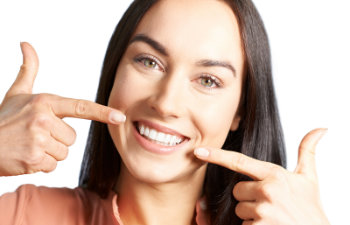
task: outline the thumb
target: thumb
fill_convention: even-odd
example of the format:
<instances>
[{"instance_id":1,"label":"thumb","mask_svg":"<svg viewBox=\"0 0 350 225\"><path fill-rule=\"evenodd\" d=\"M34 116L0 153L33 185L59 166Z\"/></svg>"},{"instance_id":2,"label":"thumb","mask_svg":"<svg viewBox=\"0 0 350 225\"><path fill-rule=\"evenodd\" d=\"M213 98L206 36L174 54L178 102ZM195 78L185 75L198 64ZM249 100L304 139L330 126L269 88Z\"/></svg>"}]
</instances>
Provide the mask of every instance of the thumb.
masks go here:
<instances>
[{"instance_id":1,"label":"thumb","mask_svg":"<svg viewBox=\"0 0 350 225\"><path fill-rule=\"evenodd\" d=\"M297 173L304 174L315 180L317 179L316 167L315 158L315 152L316 146L319 141L324 135L327 131L327 129L323 128L319 128L311 131L307 134L305 136L302 140L299 147L298 159L298 163L294 173Z\"/></svg>"},{"instance_id":2,"label":"thumb","mask_svg":"<svg viewBox=\"0 0 350 225\"><path fill-rule=\"evenodd\" d=\"M28 43L27 42L23 42L21 43L21 47L23 58L23 63L18 74L16 79L9 90L8 91L6 95L6 97L10 97L19 94L31 94L35 78L37 74L39 65L39 60L36 52L32 46Z\"/></svg>"}]
</instances>

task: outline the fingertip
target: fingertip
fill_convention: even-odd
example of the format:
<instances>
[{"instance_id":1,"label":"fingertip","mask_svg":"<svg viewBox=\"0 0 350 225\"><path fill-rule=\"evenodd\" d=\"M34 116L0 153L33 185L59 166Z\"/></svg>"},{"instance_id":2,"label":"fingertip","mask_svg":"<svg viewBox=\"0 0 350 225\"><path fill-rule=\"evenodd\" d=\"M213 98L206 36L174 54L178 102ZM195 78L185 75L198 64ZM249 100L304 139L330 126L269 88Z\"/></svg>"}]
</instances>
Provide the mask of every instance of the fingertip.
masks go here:
<instances>
[{"instance_id":1,"label":"fingertip","mask_svg":"<svg viewBox=\"0 0 350 225\"><path fill-rule=\"evenodd\" d=\"M328 128L318 128L313 130L308 134L311 134L312 135L314 140L316 143L328 132Z\"/></svg>"},{"instance_id":2,"label":"fingertip","mask_svg":"<svg viewBox=\"0 0 350 225\"><path fill-rule=\"evenodd\" d=\"M316 146L322 137L327 133L328 129L329 128L316 128L305 135L301 142L299 146L299 152L304 150L315 151Z\"/></svg>"},{"instance_id":3,"label":"fingertip","mask_svg":"<svg viewBox=\"0 0 350 225\"><path fill-rule=\"evenodd\" d=\"M33 67L34 71L37 72L39 64L39 59L36 51L32 45L30 43L26 42L20 42L20 45L23 57L23 64L25 64L30 67Z\"/></svg>"},{"instance_id":4,"label":"fingertip","mask_svg":"<svg viewBox=\"0 0 350 225\"><path fill-rule=\"evenodd\" d=\"M25 48L24 50L26 42L20 42L20 47L23 58L23 62L24 60Z\"/></svg>"},{"instance_id":5,"label":"fingertip","mask_svg":"<svg viewBox=\"0 0 350 225\"><path fill-rule=\"evenodd\" d=\"M321 132L322 132L322 136L328 133L328 128L320 128Z\"/></svg>"},{"instance_id":6,"label":"fingertip","mask_svg":"<svg viewBox=\"0 0 350 225\"><path fill-rule=\"evenodd\" d=\"M329 128L317 128L307 133L301 142L299 146L298 161L298 163L294 171L294 172L307 174L310 178L315 179L317 180L317 176L315 163L315 159L316 147L318 144L321 138L327 133L328 129Z\"/></svg>"},{"instance_id":7,"label":"fingertip","mask_svg":"<svg viewBox=\"0 0 350 225\"><path fill-rule=\"evenodd\" d=\"M29 47L34 48L27 42L21 41L20 43L20 47L23 55L25 51L25 49L26 47L24 46L31 46Z\"/></svg>"},{"instance_id":8,"label":"fingertip","mask_svg":"<svg viewBox=\"0 0 350 225\"><path fill-rule=\"evenodd\" d=\"M114 124L118 124L123 123L126 121L126 115L125 115L120 112L113 110L112 112L111 110L109 117L109 121Z\"/></svg>"},{"instance_id":9,"label":"fingertip","mask_svg":"<svg viewBox=\"0 0 350 225\"><path fill-rule=\"evenodd\" d=\"M208 149L201 147L200 148L196 148L194 151L194 154L199 158L208 158L210 153Z\"/></svg>"}]
</instances>

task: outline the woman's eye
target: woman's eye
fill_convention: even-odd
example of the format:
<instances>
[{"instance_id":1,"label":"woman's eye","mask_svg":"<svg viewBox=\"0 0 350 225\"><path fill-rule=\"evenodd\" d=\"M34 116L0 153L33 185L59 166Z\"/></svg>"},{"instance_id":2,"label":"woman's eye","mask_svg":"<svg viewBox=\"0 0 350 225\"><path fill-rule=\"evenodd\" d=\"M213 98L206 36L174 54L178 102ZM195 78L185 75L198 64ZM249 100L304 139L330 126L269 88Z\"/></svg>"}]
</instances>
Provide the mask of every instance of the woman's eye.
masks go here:
<instances>
[{"instance_id":1,"label":"woman's eye","mask_svg":"<svg viewBox=\"0 0 350 225\"><path fill-rule=\"evenodd\" d=\"M208 88L214 88L221 87L221 82L216 78L212 76L208 75L202 75L200 78L200 84L205 87Z\"/></svg>"},{"instance_id":2,"label":"woman's eye","mask_svg":"<svg viewBox=\"0 0 350 225\"><path fill-rule=\"evenodd\" d=\"M155 68L157 65L158 64L154 61L150 59L145 59L143 62L146 67L151 68Z\"/></svg>"},{"instance_id":3,"label":"woman's eye","mask_svg":"<svg viewBox=\"0 0 350 225\"><path fill-rule=\"evenodd\" d=\"M134 60L139 63L140 63L144 66L149 69L155 69L163 71L162 67L161 67L159 62L157 62L159 61L153 58L154 57L146 56L140 56L142 57L138 57Z\"/></svg>"}]
</instances>

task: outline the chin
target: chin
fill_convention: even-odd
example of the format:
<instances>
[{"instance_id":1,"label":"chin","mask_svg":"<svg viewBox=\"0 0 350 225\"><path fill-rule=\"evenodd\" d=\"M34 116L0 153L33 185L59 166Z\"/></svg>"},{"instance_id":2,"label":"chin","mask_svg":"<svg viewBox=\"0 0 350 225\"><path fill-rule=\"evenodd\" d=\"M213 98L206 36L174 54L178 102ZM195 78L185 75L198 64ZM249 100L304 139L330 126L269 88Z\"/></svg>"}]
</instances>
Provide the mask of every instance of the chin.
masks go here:
<instances>
[{"instance_id":1,"label":"chin","mask_svg":"<svg viewBox=\"0 0 350 225\"><path fill-rule=\"evenodd\" d=\"M141 154L137 154L139 155L129 158L128 156L124 158L122 156L122 161L121 173L123 173L142 183L156 184L175 183L184 181L190 179L202 168L204 164L200 162L193 157L189 158L189 157L179 160L174 157L173 159L168 158L162 160L157 157L147 156Z\"/></svg>"}]
</instances>

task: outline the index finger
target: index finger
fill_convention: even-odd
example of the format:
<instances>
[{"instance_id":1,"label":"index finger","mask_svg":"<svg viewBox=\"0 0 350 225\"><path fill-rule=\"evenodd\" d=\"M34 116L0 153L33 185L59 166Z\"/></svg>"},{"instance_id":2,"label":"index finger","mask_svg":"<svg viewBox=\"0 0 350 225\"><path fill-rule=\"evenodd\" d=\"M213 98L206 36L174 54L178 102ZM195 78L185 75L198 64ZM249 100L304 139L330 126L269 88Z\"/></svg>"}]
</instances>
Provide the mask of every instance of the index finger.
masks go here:
<instances>
[{"instance_id":1,"label":"index finger","mask_svg":"<svg viewBox=\"0 0 350 225\"><path fill-rule=\"evenodd\" d=\"M61 118L66 117L70 117L79 118L97 121L104 123L120 124L126 120L126 116L118 110L90 101L86 100L58 97L59 98L51 103L51 107L56 116Z\"/></svg>"},{"instance_id":2,"label":"index finger","mask_svg":"<svg viewBox=\"0 0 350 225\"><path fill-rule=\"evenodd\" d=\"M224 150L220 149L208 148L197 148L194 152L196 156L202 160L215 164L225 167L229 169L248 176L255 180L263 180L274 172L281 167L272 163L259 160L250 157L238 152Z\"/></svg>"}]
</instances>

